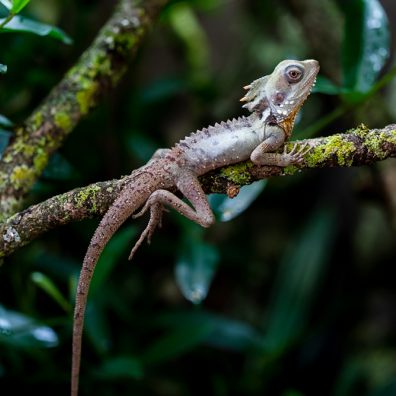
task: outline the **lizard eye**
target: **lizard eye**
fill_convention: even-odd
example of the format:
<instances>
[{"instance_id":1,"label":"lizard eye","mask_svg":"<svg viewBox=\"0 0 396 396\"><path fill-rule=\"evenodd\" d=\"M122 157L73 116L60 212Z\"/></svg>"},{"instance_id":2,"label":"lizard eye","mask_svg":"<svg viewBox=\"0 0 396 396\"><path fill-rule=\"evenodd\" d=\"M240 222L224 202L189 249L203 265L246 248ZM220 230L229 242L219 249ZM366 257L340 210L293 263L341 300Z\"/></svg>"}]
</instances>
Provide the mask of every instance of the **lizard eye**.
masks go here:
<instances>
[{"instance_id":1,"label":"lizard eye","mask_svg":"<svg viewBox=\"0 0 396 396\"><path fill-rule=\"evenodd\" d=\"M285 73L286 78L289 83L295 83L299 82L302 79L303 75L303 71L300 67L296 66L290 66L286 68Z\"/></svg>"}]
</instances>

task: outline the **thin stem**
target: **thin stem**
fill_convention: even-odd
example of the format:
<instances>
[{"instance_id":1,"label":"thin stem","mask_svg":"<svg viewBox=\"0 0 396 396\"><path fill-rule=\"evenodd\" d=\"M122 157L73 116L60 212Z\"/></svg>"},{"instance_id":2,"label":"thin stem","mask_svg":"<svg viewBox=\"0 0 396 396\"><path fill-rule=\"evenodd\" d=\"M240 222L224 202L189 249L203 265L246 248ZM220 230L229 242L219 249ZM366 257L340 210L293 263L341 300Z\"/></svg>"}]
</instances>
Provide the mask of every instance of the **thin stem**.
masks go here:
<instances>
[{"instance_id":1,"label":"thin stem","mask_svg":"<svg viewBox=\"0 0 396 396\"><path fill-rule=\"evenodd\" d=\"M4 28L14 17L15 15L14 13L10 13L0 24L0 29Z\"/></svg>"}]
</instances>

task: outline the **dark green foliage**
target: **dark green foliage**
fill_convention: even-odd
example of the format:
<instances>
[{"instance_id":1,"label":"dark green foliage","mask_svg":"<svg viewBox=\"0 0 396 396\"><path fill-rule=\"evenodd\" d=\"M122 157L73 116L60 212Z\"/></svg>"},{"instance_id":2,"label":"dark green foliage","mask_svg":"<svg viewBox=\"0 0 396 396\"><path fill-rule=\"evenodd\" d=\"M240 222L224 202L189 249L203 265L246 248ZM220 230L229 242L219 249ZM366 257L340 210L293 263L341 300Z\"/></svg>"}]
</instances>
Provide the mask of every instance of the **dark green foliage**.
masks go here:
<instances>
[{"instance_id":1,"label":"dark green foliage","mask_svg":"<svg viewBox=\"0 0 396 396\"><path fill-rule=\"evenodd\" d=\"M219 222L207 231L171 212L165 215L163 227L155 233L151 245L142 247L130 264L127 254L148 218L127 223L112 239L99 261L89 297L82 357L81 395L171 395L390 396L396 393L395 238L396 211L393 161L388 161L375 168L317 170L249 186L234 200L218 195L210 199ZM165 8L123 82L76 129L54 157L28 197L27 205L90 182L118 177L145 163L156 148L169 146L193 130L243 113L238 100L243 94L242 86L268 72L283 58L310 58L316 56L303 33L304 21L292 14L291 0L246 0L240 1L198 0L172 2ZM0 270L0 394L38 393L42 395L68 394L71 345L72 308L79 267L99 218L56 229L5 260ZM295 136L324 135L344 131L361 123L379 127L395 121L396 97L390 88L396 70L382 66L395 60L389 42L393 24L386 16L396 12L393 2L383 2L385 10L377 0L338 1L339 25L327 29L345 29L338 57L341 81L333 81L324 66L315 93L306 104L295 130ZM74 63L112 12L112 1L5 1L1 17L20 12L37 23L49 25L48 35L60 40L15 32L0 35L0 59L9 69L0 77L0 147L0 155L13 135L14 124L19 125ZM71 46L62 45L70 37L74 40ZM312 1L313 8L324 2Z\"/></svg>"}]
</instances>

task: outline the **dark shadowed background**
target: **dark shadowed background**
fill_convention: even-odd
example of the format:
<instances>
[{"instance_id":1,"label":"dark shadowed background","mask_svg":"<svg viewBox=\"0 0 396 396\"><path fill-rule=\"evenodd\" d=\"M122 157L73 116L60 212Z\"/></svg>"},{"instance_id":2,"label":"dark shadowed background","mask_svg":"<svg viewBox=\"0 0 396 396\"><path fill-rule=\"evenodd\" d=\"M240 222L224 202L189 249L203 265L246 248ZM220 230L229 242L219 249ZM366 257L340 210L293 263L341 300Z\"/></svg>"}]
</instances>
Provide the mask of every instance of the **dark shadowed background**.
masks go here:
<instances>
[{"instance_id":1,"label":"dark shadowed background","mask_svg":"<svg viewBox=\"0 0 396 396\"><path fill-rule=\"evenodd\" d=\"M131 247L148 218L128 222L112 239L99 262L89 298L82 360L81 395L170 395L391 396L396 392L396 162L391 159L370 167L311 170L289 177L275 178L246 187L236 201L217 196L210 198L219 221L207 231L171 212L166 215L162 229L157 231L150 246L144 245L131 262L126 261ZM242 86L271 71L280 60L317 58L322 67L317 87L302 109L293 139L341 133L364 122L370 128L386 126L396 120L395 42L396 8L395 1L361 0L196 0L171 2L164 8L119 87L82 121L54 157L28 197L26 206L79 186L124 175L145 163L157 148L170 146L186 134L215 122L245 114L238 101L243 95ZM73 296L82 259L99 219L90 220L55 229L3 261L0 271L0 395L35 393L44 395L68 395L69 389ZM0 33L0 60L9 70L0 76L0 113L16 124L23 121L89 45L114 8L113 1L32 0L21 14L62 29L74 42L69 46L54 38L18 33ZM11 127L2 122L0 150L12 135Z\"/></svg>"}]
</instances>

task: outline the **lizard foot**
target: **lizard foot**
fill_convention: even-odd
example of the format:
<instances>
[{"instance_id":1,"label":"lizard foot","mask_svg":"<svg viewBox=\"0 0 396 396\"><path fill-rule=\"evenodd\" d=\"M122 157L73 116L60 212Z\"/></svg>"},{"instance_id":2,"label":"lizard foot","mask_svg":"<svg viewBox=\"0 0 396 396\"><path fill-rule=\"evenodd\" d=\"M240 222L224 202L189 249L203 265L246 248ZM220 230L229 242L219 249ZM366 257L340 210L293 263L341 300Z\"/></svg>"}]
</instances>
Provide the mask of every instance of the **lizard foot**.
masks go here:
<instances>
[{"instance_id":1,"label":"lizard foot","mask_svg":"<svg viewBox=\"0 0 396 396\"><path fill-rule=\"evenodd\" d=\"M310 147L308 143L305 143L301 146L299 148L297 144L293 146L292 150L288 153L287 148L285 145L282 155L284 160L285 166L299 164L303 163L304 157L312 148L313 147Z\"/></svg>"},{"instance_id":2,"label":"lizard foot","mask_svg":"<svg viewBox=\"0 0 396 396\"><path fill-rule=\"evenodd\" d=\"M149 208L153 208L154 204L150 202L150 201L151 196L145 203L140 211L132 215L131 217L134 219L138 218L145 214Z\"/></svg>"},{"instance_id":3,"label":"lizard foot","mask_svg":"<svg viewBox=\"0 0 396 396\"><path fill-rule=\"evenodd\" d=\"M139 247L140 247L144 240L147 239L148 244L151 242L151 238L156 228L158 227L160 228L162 224L162 213L167 210L159 203L155 203L148 206L146 201L146 203L141 211L132 217L135 218L140 216L145 213L149 206L150 208L150 218L148 223L146 227L133 247L131 251L128 259L131 260Z\"/></svg>"}]
</instances>

